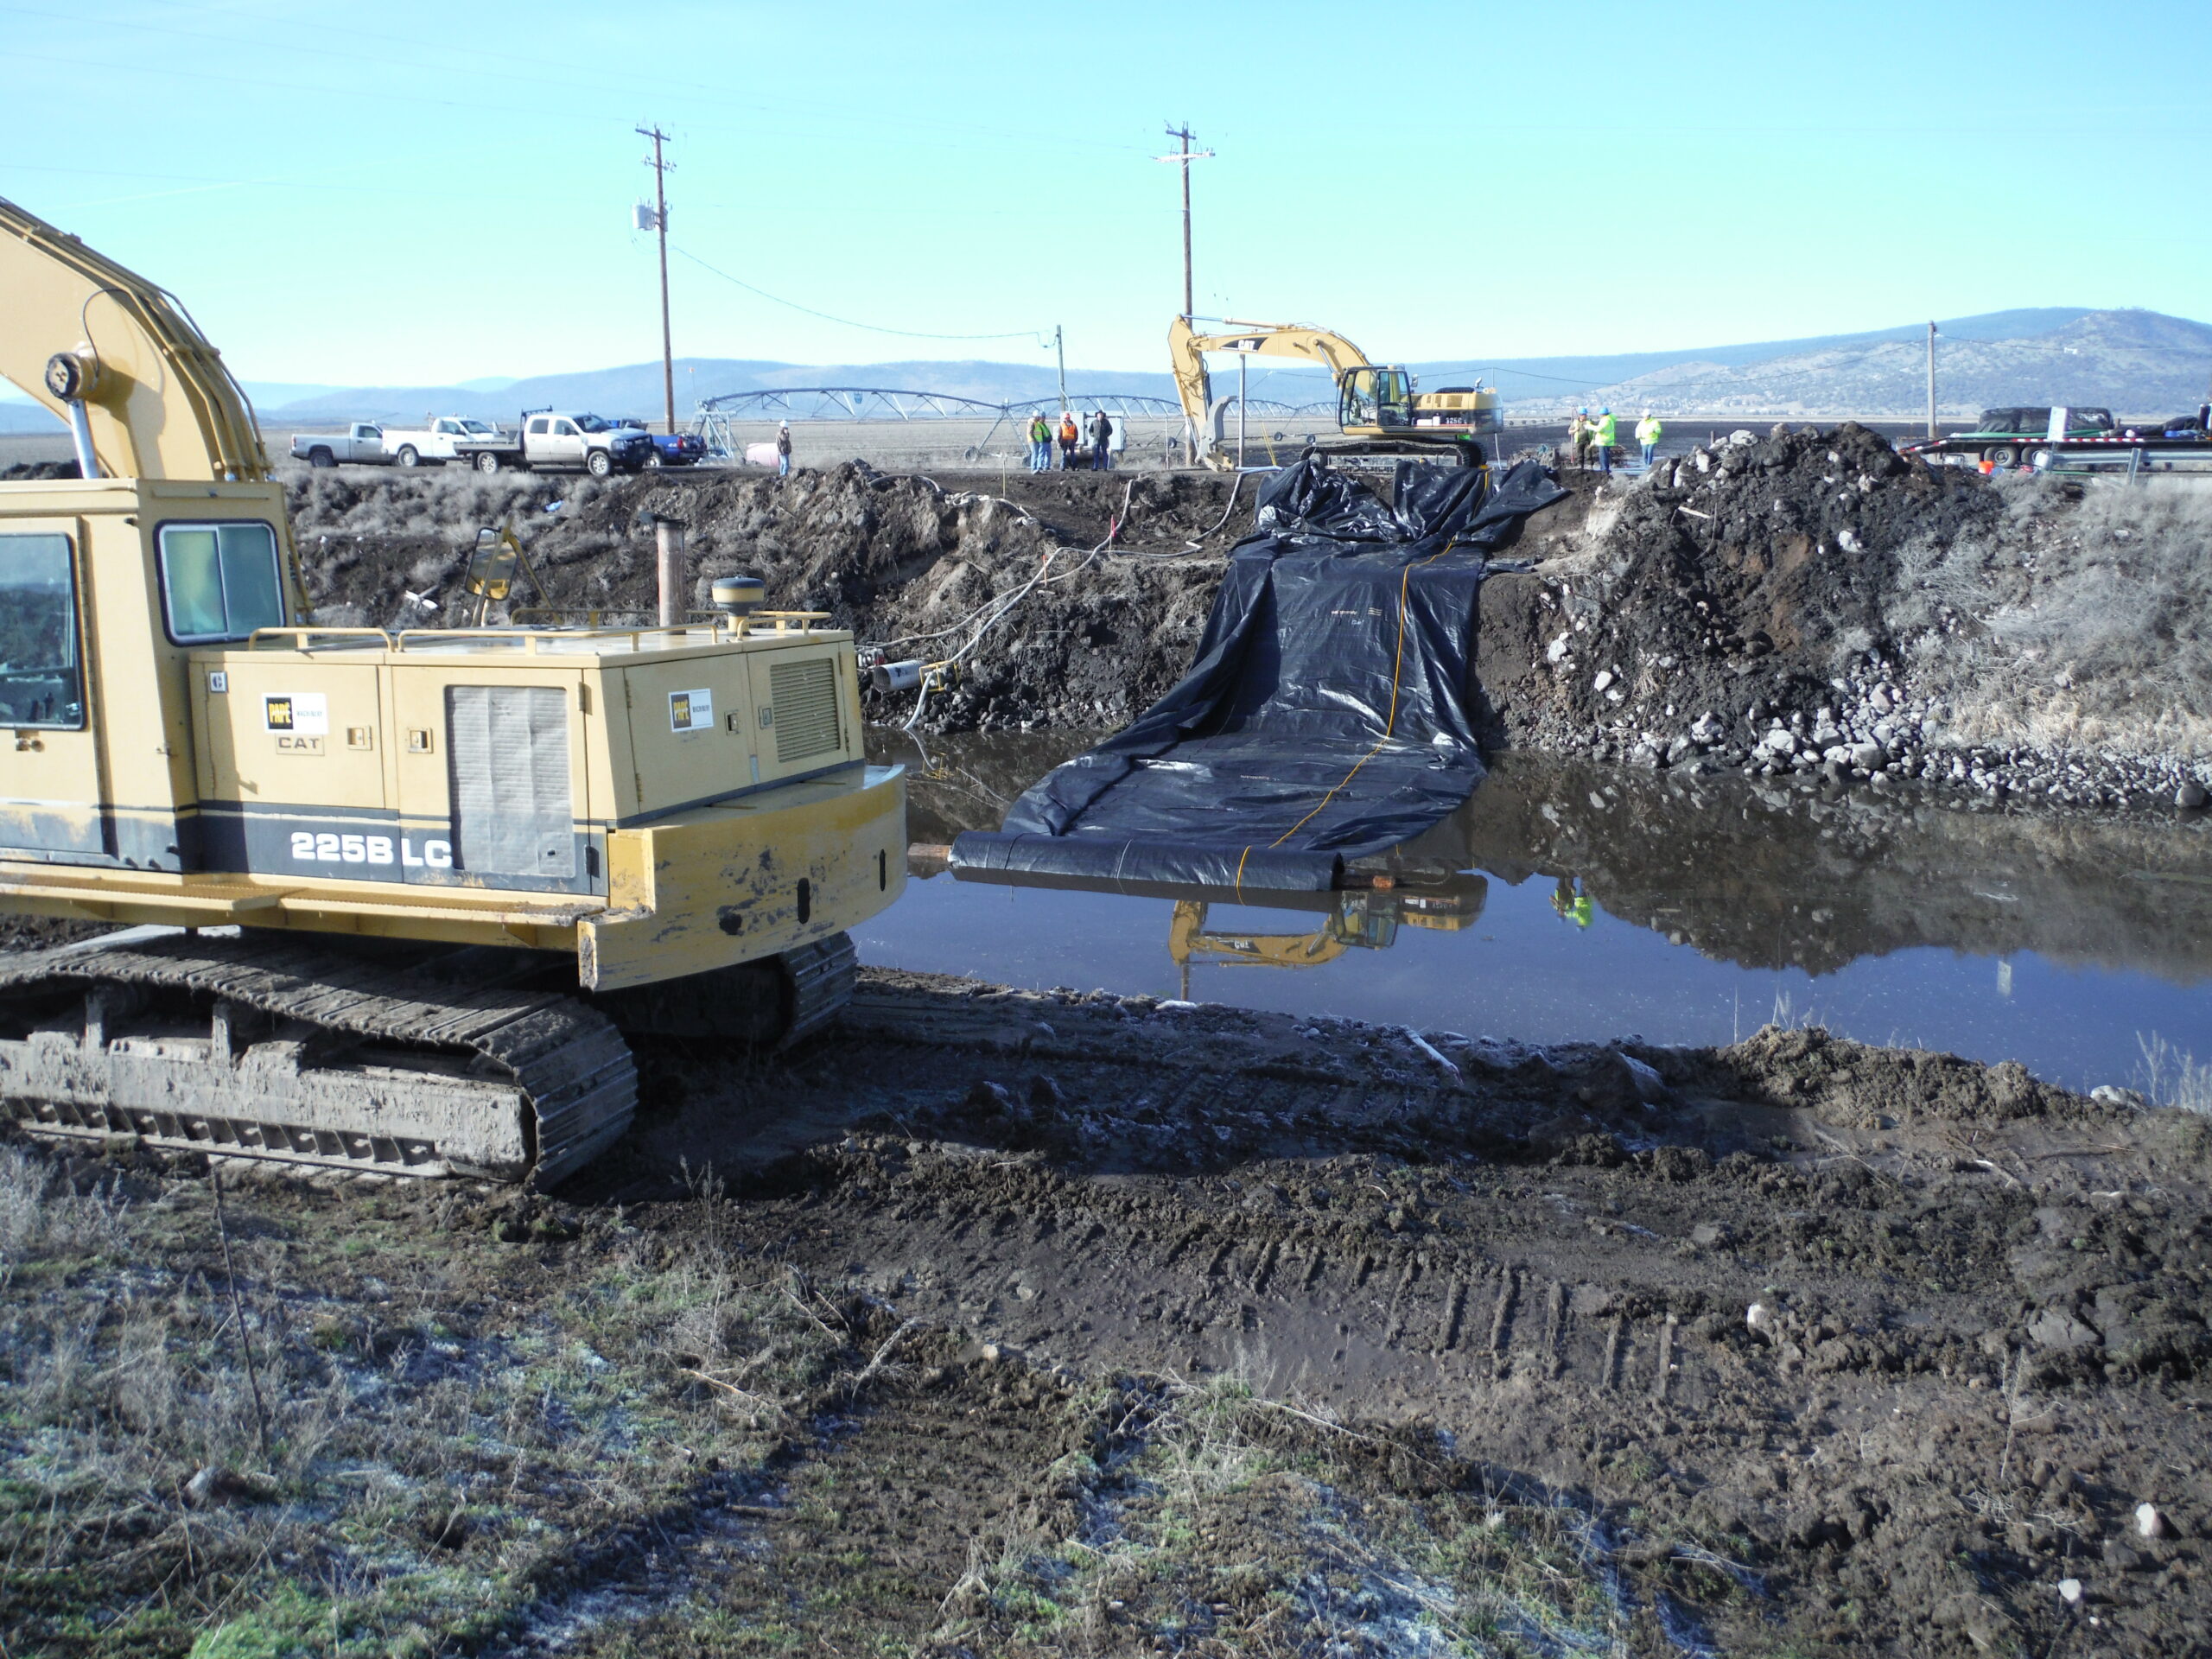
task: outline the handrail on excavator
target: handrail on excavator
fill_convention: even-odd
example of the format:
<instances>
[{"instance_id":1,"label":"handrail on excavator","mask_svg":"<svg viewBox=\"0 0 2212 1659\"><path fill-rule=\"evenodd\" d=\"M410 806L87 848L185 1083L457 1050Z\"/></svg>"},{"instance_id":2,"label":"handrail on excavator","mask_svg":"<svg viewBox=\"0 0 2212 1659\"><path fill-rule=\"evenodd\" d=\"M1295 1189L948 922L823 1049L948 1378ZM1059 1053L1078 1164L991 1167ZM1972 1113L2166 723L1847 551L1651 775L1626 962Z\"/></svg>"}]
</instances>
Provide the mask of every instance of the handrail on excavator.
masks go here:
<instances>
[{"instance_id":1,"label":"handrail on excavator","mask_svg":"<svg viewBox=\"0 0 2212 1659\"><path fill-rule=\"evenodd\" d=\"M295 642L291 648L303 652L315 648L305 641L310 639L334 638L345 641L338 649L353 649L380 641L387 650L393 645L392 634L379 628L308 626L265 626L255 629L245 641L248 650L262 650L264 639L289 639Z\"/></svg>"}]
</instances>

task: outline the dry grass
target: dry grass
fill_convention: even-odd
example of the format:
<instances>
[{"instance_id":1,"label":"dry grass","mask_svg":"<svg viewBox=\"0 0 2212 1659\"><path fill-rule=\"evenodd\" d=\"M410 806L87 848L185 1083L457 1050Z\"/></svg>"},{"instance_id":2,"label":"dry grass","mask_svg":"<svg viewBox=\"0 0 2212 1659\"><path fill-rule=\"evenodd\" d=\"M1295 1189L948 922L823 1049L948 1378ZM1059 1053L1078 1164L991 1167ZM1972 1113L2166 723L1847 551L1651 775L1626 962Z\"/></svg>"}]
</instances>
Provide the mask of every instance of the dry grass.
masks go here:
<instances>
[{"instance_id":1,"label":"dry grass","mask_svg":"<svg viewBox=\"0 0 2212 1659\"><path fill-rule=\"evenodd\" d=\"M0 1146L0 1270L10 1277L0 1313L0 1652L248 1656L432 1653L521 1630L588 1589L609 1538L645 1524L680 1533L704 1483L728 1498L845 1367L862 1362L849 1333L797 1305L779 1269L733 1262L709 1244L667 1243L606 1214L575 1244L501 1245L473 1208L448 1203L441 1217L418 1193L317 1202L289 1181L234 1192L229 1208L245 1329L232 1316L205 1180L137 1177L132 1199L112 1179L78 1192L38 1151ZM269 1418L265 1446L243 1363L250 1341ZM550 1271L515 1274L535 1251Z\"/></svg>"},{"instance_id":2,"label":"dry grass","mask_svg":"<svg viewBox=\"0 0 2212 1659\"><path fill-rule=\"evenodd\" d=\"M1095 1396L1099 1454L1073 1473L1085 1491L1086 1525L1054 1553L980 1554L952 1589L928 1650L1103 1655L1149 1649L1244 1654L1382 1653L1408 1656L1626 1654L1628 1625L1589 1516L1576 1509L1489 1492L1438 1447L1350 1427L1304 1403L1266 1398L1233 1373L1196 1381L1129 1378Z\"/></svg>"},{"instance_id":3,"label":"dry grass","mask_svg":"<svg viewBox=\"0 0 2212 1659\"><path fill-rule=\"evenodd\" d=\"M2008 512L1993 530L1944 544L1920 542L1901 551L1904 596L1893 619L1908 645L1918 688L1949 702L1954 735L1969 742L2020 743L2078 751L2165 752L2198 761L2212 760L2212 494L2194 491L2094 486L2079 504L2069 504L2046 480L2007 481Z\"/></svg>"},{"instance_id":4,"label":"dry grass","mask_svg":"<svg viewBox=\"0 0 2212 1659\"><path fill-rule=\"evenodd\" d=\"M113 1185L79 1193L60 1180L49 1160L13 1146L0 1146L0 1283L17 1262L59 1253L95 1254L121 1247L127 1236L127 1205Z\"/></svg>"},{"instance_id":5,"label":"dry grass","mask_svg":"<svg viewBox=\"0 0 2212 1659\"><path fill-rule=\"evenodd\" d=\"M2157 1033L2138 1037L2142 1054L2139 1074L2143 1096L2156 1106L2175 1108L2212 1116L2212 1062L2198 1063L2191 1052L2181 1049Z\"/></svg>"}]
</instances>

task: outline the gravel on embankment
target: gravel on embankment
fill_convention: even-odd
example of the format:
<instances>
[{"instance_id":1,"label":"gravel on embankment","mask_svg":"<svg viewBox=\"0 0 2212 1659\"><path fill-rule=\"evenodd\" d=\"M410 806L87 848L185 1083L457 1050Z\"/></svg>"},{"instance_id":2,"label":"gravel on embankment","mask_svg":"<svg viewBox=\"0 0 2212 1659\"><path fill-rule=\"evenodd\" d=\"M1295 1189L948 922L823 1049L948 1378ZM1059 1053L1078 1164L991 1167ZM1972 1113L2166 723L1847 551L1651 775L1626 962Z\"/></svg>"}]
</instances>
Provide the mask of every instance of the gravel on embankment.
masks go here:
<instances>
[{"instance_id":1,"label":"gravel on embankment","mask_svg":"<svg viewBox=\"0 0 2212 1659\"><path fill-rule=\"evenodd\" d=\"M2202 806L2212 771L2212 563L2202 556L2212 495L2023 477L1993 480L1899 458L1878 435L1849 424L1827 433L1738 434L1630 480L1571 475L1577 496L1529 531L1531 568L1485 586L1478 676L1491 743L1661 767L1919 789L1979 807L2019 802L2096 809Z\"/></svg>"}]
</instances>

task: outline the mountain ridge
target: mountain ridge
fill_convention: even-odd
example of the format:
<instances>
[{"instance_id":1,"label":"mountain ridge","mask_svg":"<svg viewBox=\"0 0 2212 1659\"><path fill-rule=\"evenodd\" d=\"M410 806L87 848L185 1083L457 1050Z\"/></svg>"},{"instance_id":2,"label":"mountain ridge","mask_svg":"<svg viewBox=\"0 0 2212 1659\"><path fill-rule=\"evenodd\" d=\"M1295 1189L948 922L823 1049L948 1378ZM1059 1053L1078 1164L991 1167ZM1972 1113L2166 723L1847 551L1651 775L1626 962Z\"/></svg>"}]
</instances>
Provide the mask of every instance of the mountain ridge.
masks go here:
<instances>
[{"instance_id":1,"label":"mountain ridge","mask_svg":"<svg viewBox=\"0 0 2212 1659\"><path fill-rule=\"evenodd\" d=\"M1562 414L1579 404L1656 408L1664 413L1912 418L1925 409L1925 323L1885 329L1672 351L1412 363L1409 366L1430 387L1481 378L1502 391L1510 412ZM1989 405L2063 403L2111 407L2124 416L2152 416L2196 405L2212 382L2212 325L2139 308L2022 308L1937 321L1938 406L1946 418L1964 418ZM449 412L512 423L525 407L592 408L605 415L657 416L664 408L661 365L650 362L512 379L492 376L451 386L334 386L298 383L246 382L262 416L277 427L361 418L402 422ZM1055 367L980 360L798 365L772 359L690 358L677 359L678 418L689 418L702 397L823 385L929 391L995 404L1055 397L1060 382ZM1109 393L1173 398L1173 378L1166 372L1069 370L1066 385L1074 400ZM1250 395L1288 403L1327 402L1333 396L1320 370L1271 361L1251 374ZM0 403L0 431L59 431L59 424L29 403Z\"/></svg>"}]
</instances>

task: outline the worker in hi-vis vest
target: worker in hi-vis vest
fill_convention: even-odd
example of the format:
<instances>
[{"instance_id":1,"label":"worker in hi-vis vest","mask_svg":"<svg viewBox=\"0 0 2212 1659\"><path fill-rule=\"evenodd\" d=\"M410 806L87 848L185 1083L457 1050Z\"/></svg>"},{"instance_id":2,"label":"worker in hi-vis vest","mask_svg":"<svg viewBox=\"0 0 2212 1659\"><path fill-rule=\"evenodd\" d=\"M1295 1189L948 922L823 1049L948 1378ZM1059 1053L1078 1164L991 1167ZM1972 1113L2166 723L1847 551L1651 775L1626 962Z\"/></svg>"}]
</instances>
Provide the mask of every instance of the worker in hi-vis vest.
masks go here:
<instances>
[{"instance_id":1,"label":"worker in hi-vis vest","mask_svg":"<svg viewBox=\"0 0 2212 1659\"><path fill-rule=\"evenodd\" d=\"M1640 447L1643 467L1648 471L1652 464L1656 446L1663 432L1662 423L1650 410L1645 410L1637 426L1636 435Z\"/></svg>"},{"instance_id":2,"label":"worker in hi-vis vest","mask_svg":"<svg viewBox=\"0 0 2212 1659\"><path fill-rule=\"evenodd\" d=\"M1616 419L1609 407L1602 407L1595 423L1593 446L1597 453L1599 469L1602 474L1611 474L1611 449L1617 440L1618 427Z\"/></svg>"}]
</instances>

